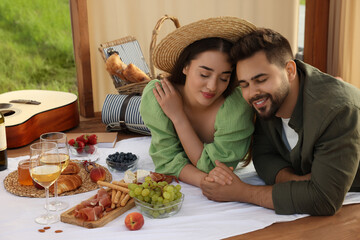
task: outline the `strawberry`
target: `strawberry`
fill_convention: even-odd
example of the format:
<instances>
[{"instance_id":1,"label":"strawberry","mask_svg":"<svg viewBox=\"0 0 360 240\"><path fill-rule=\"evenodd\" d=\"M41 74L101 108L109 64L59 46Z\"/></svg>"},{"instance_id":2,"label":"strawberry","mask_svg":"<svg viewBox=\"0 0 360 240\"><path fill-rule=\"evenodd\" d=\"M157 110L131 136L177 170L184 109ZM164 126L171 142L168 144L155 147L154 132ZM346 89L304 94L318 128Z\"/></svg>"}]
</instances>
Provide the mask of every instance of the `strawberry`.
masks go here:
<instances>
[{"instance_id":1,"label":"strawberry","mask_svg":"<svg viewBox=\"0 0 360 240\"><path fill-rule=\"evenodd\" d=\"M88 143L89 145L93 145L97 144L97 135L96 134L92 134L86 139L88 139Z\"/></svg>"},{"instance_id":2,"label":"strawberry","mask_svg":"<svg viewBox=\"0 0 360 240\"><path fill-rule=\"evenodd\" d=\"M76 142L74 146L76 149L78 153L82 153L85 146L85 143L81 141L76 140Z\"/></svg>"},{"instance_id":3,"label":"strawberry","mask_svg":"<svg viewBox=\"0 0 360 240\"><path fill-rule=\"evenodd\" d=\"M87 135L82 135L78 137L77 136L76 141L80 141L84 143L86 145L88 141Z\"/></svg>"},{"instance_id":4,"label":"strawberry","mask_svg":"<svg viewBox=\"0 0 360 240\"><path fill-rule=\"evenodd\" d=\"M93 145L86 145L84 149L86 153L88 153L93 154L95 151L95 146Z\"/></svg>"},{"instance_id":5,"label":"strawberry","mask_svg":"<svg viewBox=\"0 0 360 240\"><path fill-rule=\"evenodd\" d=\"M68 142L69 145L74 146L75 142L75 140L74 139L70 139Z\"/></svg>"}]
</instances>

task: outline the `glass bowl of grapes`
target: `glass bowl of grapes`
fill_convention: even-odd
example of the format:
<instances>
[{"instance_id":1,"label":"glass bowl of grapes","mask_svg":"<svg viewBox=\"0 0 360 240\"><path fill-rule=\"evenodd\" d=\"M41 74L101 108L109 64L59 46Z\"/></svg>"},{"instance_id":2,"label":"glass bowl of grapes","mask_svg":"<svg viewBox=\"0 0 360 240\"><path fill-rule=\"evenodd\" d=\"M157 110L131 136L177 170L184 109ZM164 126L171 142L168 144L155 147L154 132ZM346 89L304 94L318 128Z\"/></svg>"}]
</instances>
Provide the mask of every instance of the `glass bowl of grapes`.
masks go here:
<instances>
[{"instance_id":1,"label":"glass bowl of grapes","mask_svg":"<svg viewBox=\"0 0 360 240\"><path fill-rule=\"evenodd\" d=\"M136 155L130 152L126 153L122 152L118 152L111 154L106 158L106 162L108 166L111 170L119 171L123 171L130 170L132 171L136 169L138 160L139 160L139 156Z\"/></svg>"},{"instance_id":2,"label":"glass bowl of grapes","mask_svg":"<svg viewBox=\"0 0 360 240\"><path fill-rule=\"evenodd\" d=\"M160 182L156 182L151 179L151 177L146 177L144 183L140 184L134 184L136 183L129 184L129 195L134 198L135 203L136 207L141 213L150 218L166 218L174 215L180 211L185 195L181 191L181 185L175 185L169 184L165 181Z\"/></svg>"}]
</instances>

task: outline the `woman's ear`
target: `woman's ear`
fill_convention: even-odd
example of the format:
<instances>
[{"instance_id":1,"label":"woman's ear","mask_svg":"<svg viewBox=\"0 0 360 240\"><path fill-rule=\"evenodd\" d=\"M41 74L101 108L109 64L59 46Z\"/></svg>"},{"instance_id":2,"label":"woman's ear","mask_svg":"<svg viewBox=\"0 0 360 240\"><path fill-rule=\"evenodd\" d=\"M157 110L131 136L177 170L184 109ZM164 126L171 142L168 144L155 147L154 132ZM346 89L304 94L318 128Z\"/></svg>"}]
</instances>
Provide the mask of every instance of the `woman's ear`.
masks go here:
<instances>
[{"instance_id":1,"label":"woman's ear","mask_svg":"<svg viewBox=\"0 0 360 240\"><path fill-rule=\"evenodd\" d=\"M292 60L291 60L286 63L286 67L285 67L288 77L289 81L291 81L295 79L296 77L297 72L296 63Z\"/></svg>"},{"instance_id":2,"label":"woman's ear","mask_svg":"<svg viewBox=\"0 0 360 240\"><path fill-rule=\"evenodd\" d=\"M189 65L186 65L183 69L183 71L182 71L184 75L187 75L189 70Z\"/></svg>"}]
</instances>

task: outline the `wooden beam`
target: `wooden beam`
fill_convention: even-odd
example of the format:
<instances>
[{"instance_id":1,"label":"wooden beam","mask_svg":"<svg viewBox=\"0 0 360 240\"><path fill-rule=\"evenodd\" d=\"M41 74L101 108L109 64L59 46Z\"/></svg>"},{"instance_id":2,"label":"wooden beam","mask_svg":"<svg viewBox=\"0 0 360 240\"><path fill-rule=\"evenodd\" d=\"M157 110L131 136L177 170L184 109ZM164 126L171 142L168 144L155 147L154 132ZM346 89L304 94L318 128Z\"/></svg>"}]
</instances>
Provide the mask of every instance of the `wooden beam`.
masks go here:
<instances>
[{"instance_id":1,"label":"wooden beam","mask_svg":"<svg viewBox=\"0 0 360 240\"><path fill-rule=\"evenodd\" d=\"M329 5L330 0L306 0L305 25L304 53L304 62L305 62L315 67L324 72L328 71L327 70L327 48L328 34L329 12Z\"/></svg>"},{"instance_id":2,"label":"wooden beam","mask_svg":"<svg viewBox=\"0 0 360 240\"><path fill-rule=\"evenodd\" d=\"M75 60L77 76L78 91L79 99L80 111L80 115L84 117L93 117L94 115L93 97L92 86L91 66L90 57L90 49L89 38L88 25L87 4L86 0L70 0L70 11L72 28L74 51Z\"/></svg>"}]
</instances>

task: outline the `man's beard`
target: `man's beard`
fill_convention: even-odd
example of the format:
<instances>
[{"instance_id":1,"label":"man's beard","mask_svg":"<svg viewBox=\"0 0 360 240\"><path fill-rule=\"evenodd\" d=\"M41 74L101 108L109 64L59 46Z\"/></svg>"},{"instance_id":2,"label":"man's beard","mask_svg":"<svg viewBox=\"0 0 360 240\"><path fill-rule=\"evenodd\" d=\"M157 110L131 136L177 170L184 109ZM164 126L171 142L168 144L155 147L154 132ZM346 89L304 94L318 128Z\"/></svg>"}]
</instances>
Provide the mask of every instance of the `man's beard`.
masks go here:
<instances>
[{"instance_id":1,"label":"man's beard","mask_svg":"<svg viewBox=\"0 0 360 240\"><path fill-rule=\"evenodd\" d=\"M274 95L267 93L255 96L255 97L250 100L250 104L254 109L256 113L261 119L268 120L272 118L273 118L280 108L288 94L289 94L289 86L285 83L282 88L277 91ZM267 110L267 106L262 107L258 109L254 107L253 102L262 98L267 98L267 102L268 100L270 102L270 106L268 112Z\"/></svg>"}]
</instances>

